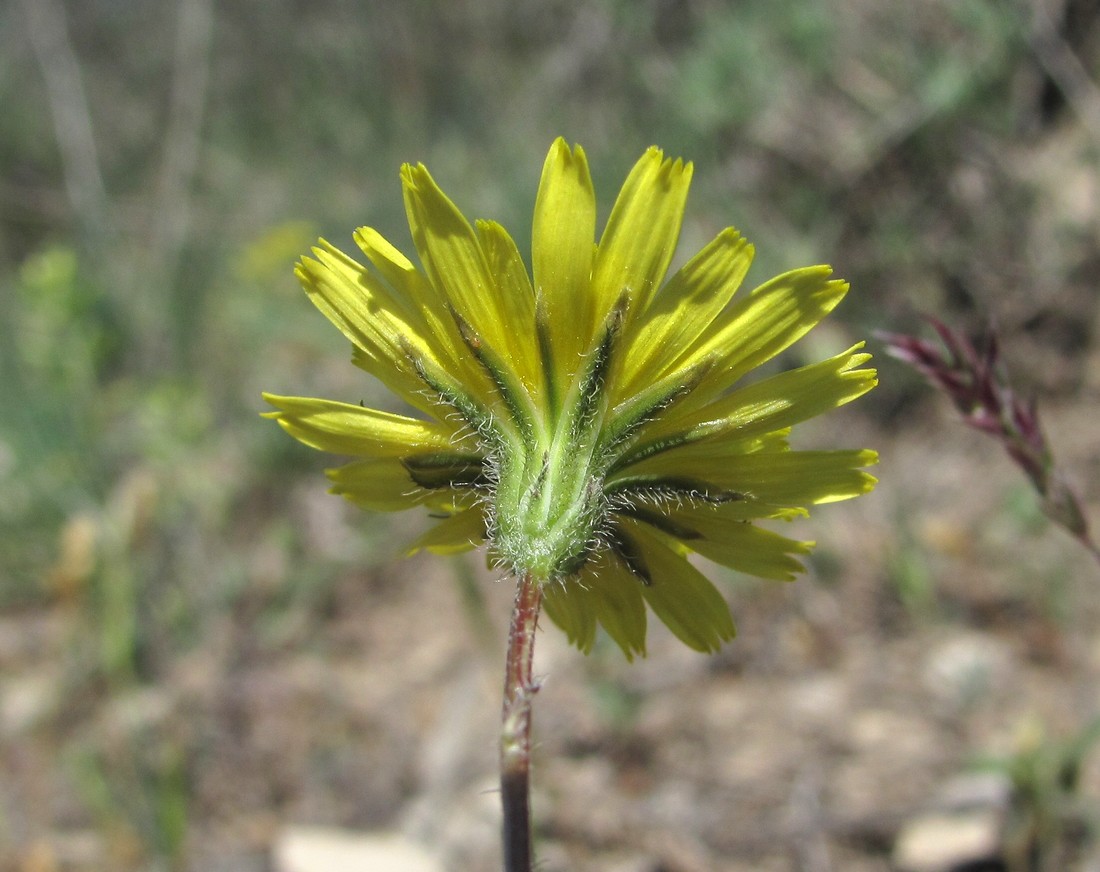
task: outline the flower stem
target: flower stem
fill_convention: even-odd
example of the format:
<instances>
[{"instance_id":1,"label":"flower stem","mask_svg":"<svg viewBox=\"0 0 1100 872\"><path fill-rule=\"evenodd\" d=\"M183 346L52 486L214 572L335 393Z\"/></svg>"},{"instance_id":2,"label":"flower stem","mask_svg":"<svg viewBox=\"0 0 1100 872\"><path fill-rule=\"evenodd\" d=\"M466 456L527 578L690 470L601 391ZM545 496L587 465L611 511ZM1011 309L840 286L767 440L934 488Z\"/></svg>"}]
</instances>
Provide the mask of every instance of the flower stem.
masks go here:
<instances>
[{"instance_id":1,"label":"flower stem","mask_svg":"<svg viewBox=\"0 0 1100 872\"><path fill-rule=\"evenodd\" d=\"M502 717L500 747L504 866L505 872L531 872L533 858L530 815L530 735L532 699L539 686L532 676L532 662L535 632L541 605L541 586L529 573L520 578L517 587L509 634Z\"/></svg>"}]
</instances>

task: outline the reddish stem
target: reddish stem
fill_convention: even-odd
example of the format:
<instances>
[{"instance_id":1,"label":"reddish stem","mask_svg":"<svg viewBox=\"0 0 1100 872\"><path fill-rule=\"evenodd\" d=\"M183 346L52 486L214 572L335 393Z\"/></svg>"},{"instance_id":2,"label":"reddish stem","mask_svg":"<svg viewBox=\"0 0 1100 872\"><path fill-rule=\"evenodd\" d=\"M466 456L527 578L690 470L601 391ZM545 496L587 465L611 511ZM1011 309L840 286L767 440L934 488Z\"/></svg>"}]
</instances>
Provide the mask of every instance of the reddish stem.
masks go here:
<instances>
[{"instance_id":1,"label":"reddish stem","mask_svg":"<svg viewBox=\"0 0 1100 872\"><path fill-rule=\"evenodd\" d=\"M500 748L504 862L505 872L531 872L533 858L530 813L530 736L532 699L539 686L532 676L532 664L535 633L541 605L541 586L528 574L520 578L516 592L509 635L502 717Z\"/></svg>"}]
</instances>

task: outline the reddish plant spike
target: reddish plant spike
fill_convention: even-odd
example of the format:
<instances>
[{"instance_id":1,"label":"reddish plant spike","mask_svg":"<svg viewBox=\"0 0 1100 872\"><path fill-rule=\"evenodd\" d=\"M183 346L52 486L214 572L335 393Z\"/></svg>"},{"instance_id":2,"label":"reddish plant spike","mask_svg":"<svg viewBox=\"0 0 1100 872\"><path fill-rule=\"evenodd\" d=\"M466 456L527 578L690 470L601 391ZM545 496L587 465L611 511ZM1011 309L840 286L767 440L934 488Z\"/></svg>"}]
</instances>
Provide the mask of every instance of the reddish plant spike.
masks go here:
<instances>
[{"instance_id":1,"label":"reddish plant spike","mask_svg":"<svg viewBox=\"0 0 1100 872\"><path fill-rule=\"evenodd\" d=\"M1072 534L1099 561L1100 551L1090 537L1080 501L1056 468L1051 450L1043 432L1035 399L1023 400L1015 393L1000 362L1000 343L993 326L989 329L982 352L962 333L953 330L939 319L928 316L925 320L932 326L950 355L950 361L941 350L925 340L900 334L879 333L890 355L907 363L950 398L967 425L998 440L1008 455L1027 476L1042 499L1043 510L1049 518Z\"/></svg>"}]
</instances>

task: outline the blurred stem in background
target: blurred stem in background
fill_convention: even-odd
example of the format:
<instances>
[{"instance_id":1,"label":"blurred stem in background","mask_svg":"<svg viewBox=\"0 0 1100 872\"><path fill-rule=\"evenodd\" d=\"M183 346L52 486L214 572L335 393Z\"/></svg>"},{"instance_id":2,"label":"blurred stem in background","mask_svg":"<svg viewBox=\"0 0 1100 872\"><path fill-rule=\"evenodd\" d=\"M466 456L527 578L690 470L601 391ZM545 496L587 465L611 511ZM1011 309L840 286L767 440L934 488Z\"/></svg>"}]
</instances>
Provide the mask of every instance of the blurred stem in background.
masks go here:
<instances>
[{"instance_id":1,"label":"blurred stem in background","mask_svg":"<svg viewBox=\"0 0 1100 872\"><path fill-rule=\"evenodd\" d=\"M44 81L48 104L62 161L64 186L85 245L89 251L104 251L107 243L113 241L113 222L99 161L90 112L79 63L68 36L64 7L59 0L22 0L27 32Z\"/></svg>"},{"instance_id":2,"label":"blurred stem in background","mask_svg":"<svg viewBox=\"0 0 1100 872\"><path fill-rule=\"evenodd\" d=\"M202 133L210 73L213 26L212 0L178 0L178 15L168 123L159 173L147 280L154 289L153 300L163 293L169 311L175 316L165 320L151 312L152 328L173 328L171 334L163 338L186 368L197 351L188 336L198 323L203 301L198 286L194 287L183 281L184 254L192 234L195 183L203 144ZM146 366L157 366L160 349L146 345Z\"/></svg>"},{"instance_id":3,"label":"blurred stem in background","mask_svg":"<svg viewBox=\"0 0 1100 872\"><path fill-rule=\"evenodd\" d=\"M190 331L197 321L196 288L182 280L185 250L191 240L195 188L203 142L202 134L210 74L213 21L212 0L179 0L171 90L151 218L137 258L132 264L117 256L119 227L105 186L90 108L77 55L69 37L64 7L59 0L23 0L26 28L42 77L62 166L65 190L79 233L82 260L86 257L117 306L136 319L132 330L138 367L148 372L172 371L187 359Z\"/></svg>"}]
</instances>

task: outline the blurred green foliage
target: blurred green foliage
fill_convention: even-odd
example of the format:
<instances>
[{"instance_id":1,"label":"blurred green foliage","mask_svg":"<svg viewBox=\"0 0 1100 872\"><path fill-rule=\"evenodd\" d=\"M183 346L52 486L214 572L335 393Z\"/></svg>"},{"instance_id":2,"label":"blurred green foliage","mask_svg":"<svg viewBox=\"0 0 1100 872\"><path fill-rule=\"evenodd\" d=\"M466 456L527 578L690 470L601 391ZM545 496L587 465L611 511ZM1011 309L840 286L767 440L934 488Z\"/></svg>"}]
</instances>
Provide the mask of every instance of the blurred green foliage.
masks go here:
<instances>
[{"instance_id":1,"label":"blurred green foliage","mask_svg":"<svg viewBox=\"0 0 1100 872\"><path fill-rule=\"evenodd\" d=\"M1094 799L1082 791L1082 773L1095 752L1100 736L1100 719L1094 719L1068 737L1053 736L1040 721L1032 720L1021 725L1013 753L1000 757L986 756L975 761L975 768L1005 774L1011 786L1010 805L1005 826L1004 867L1007 872L1051 872L1077 867L1083 847L1088 845L1100 826L1100 808Z\"/></svg>"}]
</instances>

